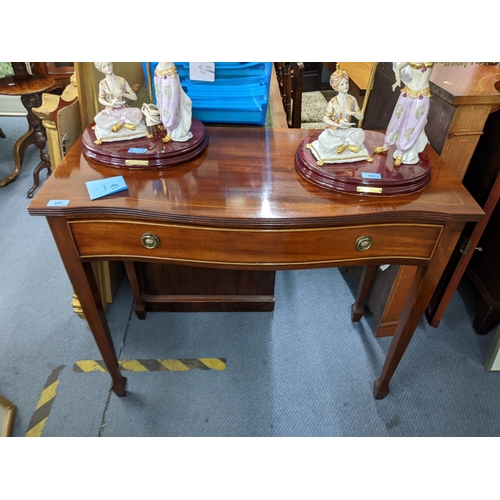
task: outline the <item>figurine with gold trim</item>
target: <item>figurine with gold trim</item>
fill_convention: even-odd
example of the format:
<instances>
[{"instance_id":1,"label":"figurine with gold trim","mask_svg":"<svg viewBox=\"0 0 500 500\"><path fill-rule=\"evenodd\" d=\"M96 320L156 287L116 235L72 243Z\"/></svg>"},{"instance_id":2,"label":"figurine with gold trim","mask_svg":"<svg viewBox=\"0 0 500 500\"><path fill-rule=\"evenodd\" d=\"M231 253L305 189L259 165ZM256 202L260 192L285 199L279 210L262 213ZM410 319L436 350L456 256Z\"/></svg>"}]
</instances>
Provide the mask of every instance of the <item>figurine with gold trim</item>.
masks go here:
<instances>
[{"instance_id":1,"label":"figurine with gold trim","mask_svg":"<svg viewBox=\"0 0 500 500\"><path fill-rule=\"evenodd\" d=\"M95 125L94 129L97 140L95 144L100 144L103 142L110 142L135 139L146 136L147 131L142 112L139 108L129 107L127 100L135 101L138 97L125 79L114 74L113 62L94 62L96 69L106 75L104 79L100 81L99 86L98 100L105 108L94 117Z\"/></svg>"},{"instance_id":2,"label":"figurine with gold trim","mask_svg":"<svg viewBox=\"0 0 500 500\"><path fill-rule=\"evenodd\" d=\"M396 81L392 87L392 91L401 86L401 80L405 84L398 99L386 132L383 145L374 148L374 153L381 154L386 154L390 147L395 144L397 148L393 155L394 159L394 167L403 164L415 164L419 162L419 155L429 142L424 130L428 116L431 96L429 82L433 69L434 63L414 62L395 63L395 71Z\"/></svg>"},{"instance_id":3,"label":"figurine with gold trim","mask_svg":"<svg viewBox=\"0 0 500 500\"><path fill-rule=\"evenodd\" d=\"M323 121L328 127L319 135L317 140L310 144L309 148L318 161L318 165L325 163L347 163L361 161L373 161L364 145L365 133L361 128L357 128L355 123L350 121L352 117L361 120L363 116L356 99L348 93L349 87L349 75L337 64L336 71L330 76L330 86L339 93L328 102Z\"/></svg>"},{"instance_id":4,"label":"figurine with gold trim","mask_svg":"<svg viewBox=\"0 0 500 500\"><path fill-rule=\"evenodd\" d=\"M90 160L113 167L154 169L181 165L194 159L201 155L208 145L209 139L206 128L202 122L192 116L192 102L183 89L174 63L158 63L153 77L149 63L146 63L147 85L149 92L149 101L153 100L153 87L156 97L156 104L148 102L141 97L142 85L138 84L137 96L134 91L135 85L130 86L125 79L114 75L112 63L95 63L96 68L105 74L106 78L99 83L99 100L106 108L95 116L95 123L88 126L82 135L82 150L85 157ZM141 103L140 107L129 107L126 100L134 100ZM138 68L130 67L132 74L136 74ZM127 145L116 141L130 140Z\"/></svg>"},{"instance_id":5,"label":"figurine with gold trim","mask_svg":"<svg viewBox=\"0 0 500 500\"><path fill-rule=\"evenodd\" d=\"M192 102L183 89L175 66L173 62L159 62L154 73L154 78L156 101L160 119L167 133L163 141L168 142L171 140L178 142L184 142L190 140L193 136L190 130L192 123Z\"/></svg>"}]
</instances>

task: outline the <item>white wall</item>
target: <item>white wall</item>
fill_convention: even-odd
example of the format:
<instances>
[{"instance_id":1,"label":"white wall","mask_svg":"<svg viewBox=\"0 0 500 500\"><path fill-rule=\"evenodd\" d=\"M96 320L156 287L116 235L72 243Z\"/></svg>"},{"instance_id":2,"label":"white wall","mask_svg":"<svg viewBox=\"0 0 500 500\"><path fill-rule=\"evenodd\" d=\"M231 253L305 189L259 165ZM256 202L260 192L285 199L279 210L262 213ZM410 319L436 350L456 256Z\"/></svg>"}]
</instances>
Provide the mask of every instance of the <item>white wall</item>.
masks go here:
<instances>
[{"instance_id":1,"label":"white wall","mask_svg":"<svg viewBox=\"0 0 500 500\"><path fill-rule=\"evenodd\" d=\"M14 96L0 95L0 116L26 116L27 112L23 105L22 105L20 97Z\"/></svg>"}]
</instances>

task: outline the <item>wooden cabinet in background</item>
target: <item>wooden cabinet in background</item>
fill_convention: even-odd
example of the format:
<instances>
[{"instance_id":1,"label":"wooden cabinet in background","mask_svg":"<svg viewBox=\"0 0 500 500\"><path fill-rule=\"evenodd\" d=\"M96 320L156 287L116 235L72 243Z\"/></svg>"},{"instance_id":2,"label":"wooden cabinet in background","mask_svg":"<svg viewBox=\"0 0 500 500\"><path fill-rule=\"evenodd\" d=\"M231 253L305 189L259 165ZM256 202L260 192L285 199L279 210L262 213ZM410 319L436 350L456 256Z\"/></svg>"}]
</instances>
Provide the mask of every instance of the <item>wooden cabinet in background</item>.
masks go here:
<instances>
[{"instance_id":1,"label":"wooden cabinet in background","mask_svg":"<svg viewBox=\"0 0 500 500\"><path fill-rule=\"evenodd\" d=\"M74 74L75 70L73 62L36 62L32 63L33 67L33 72L36 73L52 77L57 83L64 87L70 83L70 77Z\"/></svg>"},{"instance_id":2,"label":"wooden cabinet in background","mask_svg":"<svg viewBox=\"0 0 500 500\"><path fill-rule=\"evenodd\" d=\"M304 67L303 90L305 92L316 91L320 90L323 64L322 62L304 62Z\"/></svg>"},{"instance_id":3,"label":"wooden cabinet in background","mask_svg":"<svg viewBox=\"0 0 500 500\"><path fill-rule=\"evenodd\" d=\"M476 290L476 305L473 326L476 332L480 334L486 334L493 328L500 323L500 268L499 264L500 248L500 204L498 200L498 187L494 195L496 203L490 218L478 243L478 249L474 253L467 269L467 274L470 278ZM500 109L489 117L484 131L463 182L465 186L476 199L480 205L484 205L486 199L490 197L493 189L499 184L500 170Z\"/></svg>"},{"instance_id":4,"label":"wooden cabinet in background","mask_svg":"<svg viewBox=\"0 0 500 500\"><path fill-rule=\"evenodd\" d=\"M500 66L488 65L447 66L436 64L430 83L432 96L426 132L432 146L439 153L441 158L461 180L463 179L489 116L500 104ZM375 337L393 336L403 305L399 297L405 296L416 268L401 266L383 271L377 270L367 302L375 318ZM395 80L392 63L378 63L374 83L368 105L363 128L368 129L384 130L388 124L400 92L392 92L391 87ZM428 316L430 323L438 327L439 319L434 312L440 309L440 318L444 312L444 303L440 304L443 296L452 294L458 283L450 283L455 269L447 270L434 296ZM471 234L474 227L469 225L464 229ZM354 271L349 269L350 275ZM457 274L453 281L457 281Z\"/></svg>"}]
</instances>

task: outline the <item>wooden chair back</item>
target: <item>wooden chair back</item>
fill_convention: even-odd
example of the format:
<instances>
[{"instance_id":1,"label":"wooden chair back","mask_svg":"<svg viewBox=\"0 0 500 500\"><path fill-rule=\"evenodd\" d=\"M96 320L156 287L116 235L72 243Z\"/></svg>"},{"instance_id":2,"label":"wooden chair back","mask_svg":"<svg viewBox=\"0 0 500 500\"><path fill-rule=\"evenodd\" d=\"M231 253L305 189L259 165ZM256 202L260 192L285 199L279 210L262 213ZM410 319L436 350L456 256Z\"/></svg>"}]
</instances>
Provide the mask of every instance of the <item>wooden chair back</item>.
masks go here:
<instances>
[{"instance_id":1,"label":"wooden chair back","mask_svg":"<svg viewBox=\"0 0 500 500\"><path fill-rule=\"evenodd\" d=\"M304 63L300 62L276 62L275 66L280 92L287 119L288 128L301 128L302 95L304 76Z\"/></svg>"}]
</instances>

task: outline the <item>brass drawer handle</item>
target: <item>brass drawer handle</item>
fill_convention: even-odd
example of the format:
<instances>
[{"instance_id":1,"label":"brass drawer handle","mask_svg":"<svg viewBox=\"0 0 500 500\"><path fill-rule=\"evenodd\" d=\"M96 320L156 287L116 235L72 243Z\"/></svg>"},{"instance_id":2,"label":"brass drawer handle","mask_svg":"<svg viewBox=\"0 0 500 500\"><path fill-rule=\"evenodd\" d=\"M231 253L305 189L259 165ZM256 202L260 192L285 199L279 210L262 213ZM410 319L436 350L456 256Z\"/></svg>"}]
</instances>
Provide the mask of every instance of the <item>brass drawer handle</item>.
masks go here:
<instances>
[{"instance_id":1,"label":"brass drawer handle","mask_svg":"<svg viewBox=\"0 0 500 500\"><path fill-rule=\"evenodd\" d=\"M159 238L154 234L152 233L146 233L142 235L141 240L143 246L148 249L153 249L159 246L160 242Z\"/></svg>"},{"instance_id":2,"label":"brass drawer handle","mask_svg":"<svg viewBox=\"0 0 500 500\"><path fill-rule=\"evenodd\" d=\"M369 249L371 247L372 243L372 238L369 236L361 236L356 240L355 245L356 250L361 251L365 251Z\"/></svg>"}]
</instances>

